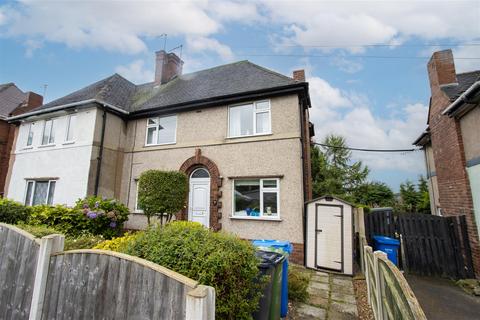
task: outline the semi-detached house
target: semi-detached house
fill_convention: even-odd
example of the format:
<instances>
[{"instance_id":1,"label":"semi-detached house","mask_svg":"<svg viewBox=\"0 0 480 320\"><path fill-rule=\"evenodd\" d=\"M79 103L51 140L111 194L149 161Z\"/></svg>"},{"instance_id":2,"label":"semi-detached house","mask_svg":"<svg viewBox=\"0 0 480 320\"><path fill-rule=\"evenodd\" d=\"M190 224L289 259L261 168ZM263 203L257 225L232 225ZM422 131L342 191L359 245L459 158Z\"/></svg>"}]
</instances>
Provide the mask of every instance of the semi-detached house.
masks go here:
<instances>
[{"instance_id":1,"label":"semi-detached house","mask_svg":"<svg viewBox=\"0 0 480 320\"><path fill-rule=\"evenodd\" d=\"M142 172L150 169L179 170L187 174L190 183L188 204L176 218L197 221L212 229L233 232L246 239L265 238L288 240L294 244L294 261L303 262L304 225L304 203L311 198L310 169L310 139L313 134L313 128L308 117L310 102L308 87L303 70L296 71L291 78L246 61L242 61L188 74L182 74L183 61L173 53L159 51L156 55L155 78L153 82L137 85L116 74L42 106L31 112L10 118L10 122L18 124L15 147L12 155L14 162L9 171L7 197L31 205L44 203L73 205L76 200L87 195L97 195L117 199L127 205L132 212L127 228L144 228L147 222L137 204L137 182Z\"/></svg>"}]
</instances>

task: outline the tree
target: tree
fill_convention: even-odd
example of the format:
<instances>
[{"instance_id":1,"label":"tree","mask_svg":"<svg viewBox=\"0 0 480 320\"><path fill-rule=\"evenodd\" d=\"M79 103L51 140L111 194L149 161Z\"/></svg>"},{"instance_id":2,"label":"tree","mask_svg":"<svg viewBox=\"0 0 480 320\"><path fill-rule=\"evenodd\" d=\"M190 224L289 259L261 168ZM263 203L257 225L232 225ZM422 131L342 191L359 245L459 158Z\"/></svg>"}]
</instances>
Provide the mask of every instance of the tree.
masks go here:
<instances>
[{"instance_id":1,"label":"tree","mask_svg":"<svg viewBox=\"0 0 480 320\"><path fill-rule=\"evenodd\" d=\"M151 216L160 215L160 221L163 225L163 218L165 214L167 218L168 223L174 214L181 210L185 205L188 192L188 179L186 175L180 172L172 171L148 170L141 174L138 185L138 199L139 205L142 209L147 217L148 224L150 225L150 220Z\"/></svg>"},{"instance_id":2,"label":"tree","mask_svg":"<svg viewBox=\"0 0 480 320\"><path fill-rule=\"evenodd\" d=\"M418 184L416 185L410 181L405 182L400 185L400 190L401 202L399 205L400 209L408 212L431 213L430 207L430 203L428 187L428 183L426 179L421 175L419 178Z\"/></svg>"},{"instance_id":3,"label":"tree","mask_svg":"<svg viewBox=\"0 0 480 320\"><path fill-rule=\"evenodd\" d=\"M369 173L369 169L360 161L351 163L351 152L347 148L345 138L335 135L329 135L323 140L323 144L329 146L322 149L317 146L313 147L311 153L311 161L313 193L315 197L328 194L338 196L352 201L354 192L358 187L364 183Z\"/></svg>"},{"instance_id":4,"label":"tree","mask_svg":"<svg viewBox=\"0 0 480 320\"><path fill-rule=\"evenodd\" d=\"M395 201L394 193L385 183L379 182L369 182L363 184L356 188L353 195L356 203L366 205L370 207L384 207L393 206Z\"/></svg>"},{"instance_id":5,"label":"tree","mask_svg":"<svg viewBox=\"0 0 480 320\"><path fill-rule=\"evenodd\" d=\"M421 175L419 179L418 187L419 197L419 201L417 206L418 208L418 212L425 213L431 213L430 200L429 194L428 185L427 181L423 175Z\"/></svg>"},{"instance_id":6,"label":"tree","mask_svg":"<svg viewBox=\"0 0 480 320\"><path fill-rule=\"evenodd\" d=\"M400 186L401 205L402 209L407 211L410 212L417 212L417 206L420 199L417 191L414 184L410 181L407 180L405 183L401 183Z\"/></svg>"}]
</instances>

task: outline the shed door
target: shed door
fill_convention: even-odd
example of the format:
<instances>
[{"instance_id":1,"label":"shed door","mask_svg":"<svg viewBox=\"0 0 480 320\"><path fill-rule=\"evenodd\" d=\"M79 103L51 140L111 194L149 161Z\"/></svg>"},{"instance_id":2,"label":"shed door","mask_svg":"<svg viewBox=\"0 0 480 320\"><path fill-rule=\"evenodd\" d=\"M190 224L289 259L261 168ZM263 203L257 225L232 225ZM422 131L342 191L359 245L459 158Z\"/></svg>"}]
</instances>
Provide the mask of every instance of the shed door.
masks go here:
<instances>
[{"instance_id":1,"label":"shed door","mask_svg":"<svg viewBox=\"0 0 480 320\"><path fill-rule=\"evenodd\" d=\"M321 204L317 204L316 209L316 264L318 268L332 269L338 271L343 271L343 206Z\"/></svg>"}]
</instances>

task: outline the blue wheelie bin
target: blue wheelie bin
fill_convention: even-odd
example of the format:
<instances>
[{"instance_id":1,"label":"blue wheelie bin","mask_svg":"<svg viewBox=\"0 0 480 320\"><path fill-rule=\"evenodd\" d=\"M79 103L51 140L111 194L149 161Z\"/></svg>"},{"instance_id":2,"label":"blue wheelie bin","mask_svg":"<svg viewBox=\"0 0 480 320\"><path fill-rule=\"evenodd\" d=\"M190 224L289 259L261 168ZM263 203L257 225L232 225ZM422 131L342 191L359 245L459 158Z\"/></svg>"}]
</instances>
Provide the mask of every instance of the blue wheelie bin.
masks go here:
<instances>
[{"instance_id":1,"label":"blue wheelie bin","mask_svg":"<svg viewBox=\"0 0 480 320\"><path fill-rule=\"evenodd\" d=\"M373 236L375 247L375 249L383 252L387 254L388 259L397 266L398 266L398 252L400 245L400 241L396 239L384 236L380 236L376 235L377 236Z\"/></svg>"},{"instance_id":2,"label":"blue wheelie bin","mask_svg":"<svg viewBox=\"0 0 480 320\"><path fill-rule=\"evenodd\" d=\"M282 252L286 257L283 263L282 280L281 303L281 310L280 314L282 318L287 316L288 310L288 256L293 252L293 248L292 244L288 241L270 240L253 240L252 242L254 246L262 250L273 251L278 252Z\"/></svg>"}]
</instances>

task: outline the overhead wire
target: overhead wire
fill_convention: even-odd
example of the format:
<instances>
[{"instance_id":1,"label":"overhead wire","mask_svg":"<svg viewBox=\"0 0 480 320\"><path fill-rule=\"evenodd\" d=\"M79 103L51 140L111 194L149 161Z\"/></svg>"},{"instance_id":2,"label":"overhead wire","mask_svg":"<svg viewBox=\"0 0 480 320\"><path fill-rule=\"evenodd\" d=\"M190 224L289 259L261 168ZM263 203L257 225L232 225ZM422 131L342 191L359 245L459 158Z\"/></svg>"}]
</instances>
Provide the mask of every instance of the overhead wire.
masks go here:
<instances>
[{"instance_id":1,"label":"overhead wire","mask_svg":"<svg viewBox=\"0 0 480 320\"><path fill-rule=\"evenodd\" d=\"M416 152L422 150L418 148L402 149L378 149L362 148L358 148L343 146L336 146L315 142L313 142L313 144L329 148L340 149L350 150L353 151L370 152L391 153L399 153Z\"/></svg>"}]
</instances>

